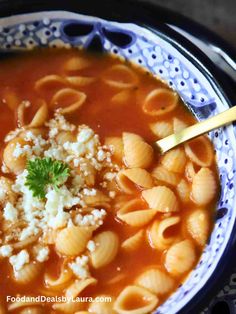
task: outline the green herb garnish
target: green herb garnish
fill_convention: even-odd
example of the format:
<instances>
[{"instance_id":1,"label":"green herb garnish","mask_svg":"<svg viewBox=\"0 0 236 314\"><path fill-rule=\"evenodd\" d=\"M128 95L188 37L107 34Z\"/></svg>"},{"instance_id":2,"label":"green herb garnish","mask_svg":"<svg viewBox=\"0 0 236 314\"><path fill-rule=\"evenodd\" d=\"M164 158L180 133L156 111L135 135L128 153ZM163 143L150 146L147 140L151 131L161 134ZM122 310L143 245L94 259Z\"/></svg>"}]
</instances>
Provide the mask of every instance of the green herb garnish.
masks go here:
<instances>
[{"instance_id":1,"label":"green herb garnish","mask_svg":"<svg viewBox=\"0 0 236 314\"><path fill-rule=\"evenodd\" d=\"M45 198L48 186L52 186L56 190L58 190L59 186L64 183L67 179L70 171L69 167L66 163L56 160L51 159L53 158L37 158L27 162L27 166L28 174L26 178L26 182L25 185L29 187L32 192L34 197L41 199Z\"/></svg>"}]
</instances>

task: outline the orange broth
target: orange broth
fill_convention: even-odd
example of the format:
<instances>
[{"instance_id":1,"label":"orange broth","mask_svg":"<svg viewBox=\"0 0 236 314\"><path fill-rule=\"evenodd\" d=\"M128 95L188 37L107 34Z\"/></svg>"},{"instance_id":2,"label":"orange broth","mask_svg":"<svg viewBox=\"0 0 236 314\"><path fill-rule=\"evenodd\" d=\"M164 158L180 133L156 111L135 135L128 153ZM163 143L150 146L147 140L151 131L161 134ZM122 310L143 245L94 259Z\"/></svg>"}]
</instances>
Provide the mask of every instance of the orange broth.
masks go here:
<instances>
[{"instance_id":1,"label":"orange broth","mask_svg":"<svg viewBox=\"0 0 236 314\"><path fill-rule=\"evenodd\" d=\"M0 129L1 151L4 145L2 141L9 131L17 127L16 114L16 109L10 110L6 103L5 95L8 91L12 91L16 94L20 101L27 100L33 104L27 111L27 121L30 121L37 109L37 100L42 97L48 102L54 93L55 89L47 89L39 95L34 89L34 85L37 80L46 75L53 74L63 75L63 64L72 57L80 55L85 56L91 60L93 66L86 69L80 70L79 75L99 77L97 82L79 89L87 94L87 101L77 112L67 116L68 120L76 125L85 124L92 128L99 136L102 144L106 136L121 136L124 131L140 134L149 144L155 141L156 137L149 128L149 123L159 120L170 121L174 116L191 125L196 122L195 118L179 99L179 105L172 111L160 117L150 116L143 113L141 103L143 95L157 87L166 87L166 85L157 78L137 67L126 63L128 66L132 67L139 79L139 84L133 91L133 95L128 102L121 105L113 105L110 100L117 90L106 85L100 78L104 70L114 64L123 64L124 62L114 57L109 56L93 55L75 50L51 50L47 49L26 53L0 61ZM147 237L137 251L130 253L119 252L114 261L107 266L91 271L92 276L98 279L97 285L86 289L82 295L87 296L95 296L99 294L107 294L116 297L124 287L132 283L135 279L147 266L156 265L164 270L165 266L163 262L165 253L150 247ZM11 266L4 259L0 263L0 296L4 301L7 295L43 295L44 284L42 275L31 284L26 286L15 283L11 278ZM139 230L139 228L131 227L117 219L111 209L99 231L108 229L116 232L119 236L121 242ZM52 248L49 259L44 266L54 277L58 276L62 260ZM186 218L186 214L196 207L191 201L186 205L179 200L181 207L179 214L183 222ZM216 204L216 197L207 207L211 213L211 229L213 225L213 216ZM176 279L175 290L185 279L188 273ZM45 304L44 313L56 313L56 311L51 311L51 304ZM183 233L180 227L171 229L174 235ZM215 161L211 167L216 177L219 177ZM159 297L159 305L168 298L169 294ZM203 248L196 246L197 256L199 260ZM135 299L126 306L133 308L136 304ZM155 161L159 160L160 156L156 152ZM115 278L121 275L121 279L116 282ZM63 291L58 291L57 295L63 295ZM195 147L196 151L200 151L200 147ZM19 309L12 313L20 313ZM192 238L187 233L187 238Z\"/></svg>"}]
</instances>

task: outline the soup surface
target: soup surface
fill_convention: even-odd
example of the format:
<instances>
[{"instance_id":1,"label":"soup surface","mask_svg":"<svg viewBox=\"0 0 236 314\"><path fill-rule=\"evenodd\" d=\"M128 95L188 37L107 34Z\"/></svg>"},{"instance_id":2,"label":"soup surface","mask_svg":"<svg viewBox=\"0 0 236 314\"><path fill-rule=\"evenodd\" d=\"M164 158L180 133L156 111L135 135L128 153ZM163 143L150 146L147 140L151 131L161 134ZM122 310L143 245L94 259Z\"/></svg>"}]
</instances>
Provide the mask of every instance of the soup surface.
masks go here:
<instances>
[{"instance_id":1,"label":"soup surface","mask_svg":"<svg viewBox=\"0 0 236 314\"><path fill-rule=\"evenodd\" d=\"M0 68L0 126L1 154L0 199L1 208L0 223L1 232L0 261L1 268L0 277L1 312L20 313L124 313L141 314L150 313L168 298L186 278L197 263L210 234L212 228L219 183L213 147L207 137L200 137L161 156L151 147L151 143L196 122L194 117L185 107L176 93L171 90L162 82L145 71L111 56L92 55L72 49L68 50L45 50L28 53L1 61ZM24 300L19 297L33 297Z\"/></svg>"}]
</instances>

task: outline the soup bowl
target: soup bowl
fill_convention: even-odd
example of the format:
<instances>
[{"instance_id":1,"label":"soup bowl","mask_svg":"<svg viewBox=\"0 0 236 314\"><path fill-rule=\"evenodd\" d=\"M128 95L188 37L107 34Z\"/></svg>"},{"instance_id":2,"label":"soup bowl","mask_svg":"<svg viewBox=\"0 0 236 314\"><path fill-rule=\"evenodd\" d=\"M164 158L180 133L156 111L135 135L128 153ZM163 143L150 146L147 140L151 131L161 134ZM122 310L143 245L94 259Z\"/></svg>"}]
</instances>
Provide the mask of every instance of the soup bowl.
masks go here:
<instances>
[{"instance_id":1,"label":"soup bowl","mask_svg":"<svg viewBox=\"0 0 236 314\"><path fill-rule=\"evenodd\" d=\"M167 25L168 19L164 22L162 14L168 14L161 9L151 12L150 8L135 7L122 3L105 2L101 6L90 1L79 5L58 3L55 7L47 5L45 1L37 2L31 7L30 2L26 1L20 5L14 3L10 6L5 2L1 3L0 34L0 44L1 58L13 53L41 47L67 48L75 47L111 53L137 64L158 76L177 92L199 121L204 120L229 108L233 99L232 89L233 81L222 72L195 46L178 32ZM209 133L215 149L220 177L221 191L218 203L213 231L197 265L186 280L169 299L156 310L156 314L173 314L179 312L183 313L197 310L199 305L214 292L216 287L229 265L235 246L236 223L235 218L236 195L235 191L236 183L236 130L233 124ZM158 24L153 18L159 19Z\"/></svg>"}]
</instances>

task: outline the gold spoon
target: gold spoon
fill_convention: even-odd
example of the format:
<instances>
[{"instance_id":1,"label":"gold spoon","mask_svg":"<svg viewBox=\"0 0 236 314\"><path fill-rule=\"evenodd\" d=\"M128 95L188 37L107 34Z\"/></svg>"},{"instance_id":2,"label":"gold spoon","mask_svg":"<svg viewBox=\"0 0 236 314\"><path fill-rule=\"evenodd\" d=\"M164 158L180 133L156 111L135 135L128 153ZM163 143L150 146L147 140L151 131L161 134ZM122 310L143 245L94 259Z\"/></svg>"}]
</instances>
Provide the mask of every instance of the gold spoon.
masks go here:
<instances>
[{"instance_id":1,"label":"gold spoon","mask_svg":"<svg viewBox=\"0 0 236 314\"><path fill-rule=\"evenodd\" d=\"M175 147L182 143L183 143L196 137L203 134L227 124L236 120L236 106L235 106L211 118L186 128L179 132L175 133L155 142L154 144L159 150L161 154L162 154Z\"/></svg>"}]
</instances>

